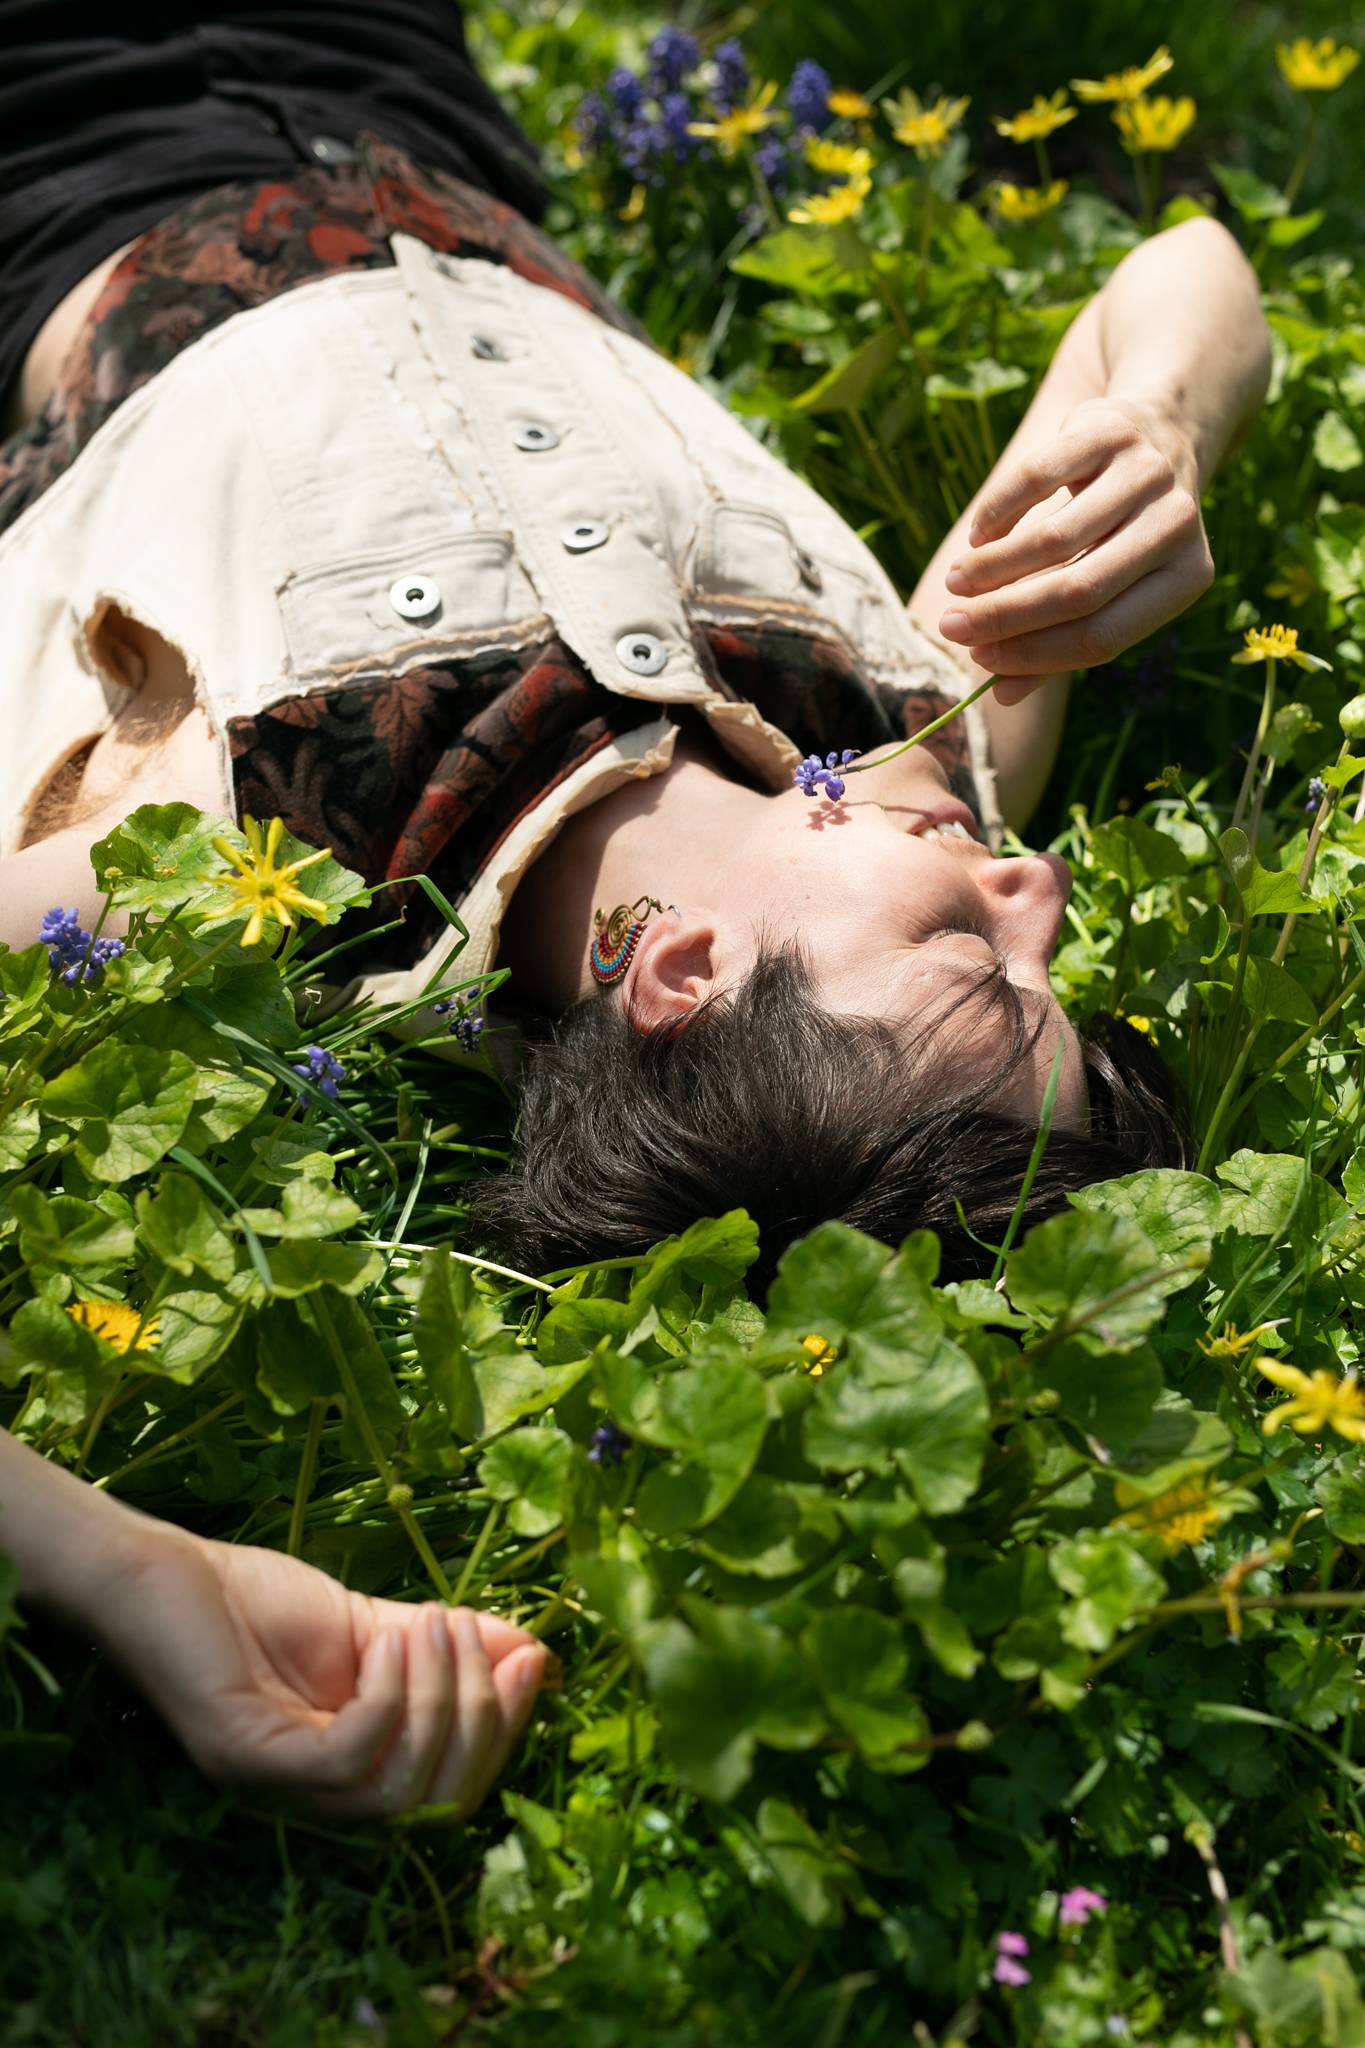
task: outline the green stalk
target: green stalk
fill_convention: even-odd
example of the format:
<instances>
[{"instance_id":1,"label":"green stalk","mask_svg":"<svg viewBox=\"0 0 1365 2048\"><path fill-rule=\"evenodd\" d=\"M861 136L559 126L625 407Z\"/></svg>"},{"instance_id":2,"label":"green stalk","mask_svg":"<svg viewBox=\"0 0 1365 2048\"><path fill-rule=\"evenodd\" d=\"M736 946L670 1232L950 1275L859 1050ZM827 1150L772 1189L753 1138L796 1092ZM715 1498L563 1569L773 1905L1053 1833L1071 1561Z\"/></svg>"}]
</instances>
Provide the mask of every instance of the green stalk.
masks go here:
<instances>
[{"instance_id":1,"label":"green stalk","mask_svg":"<svg viewBox=\"0 0 1365 2048\"><path fill-rule=\"evenodd\" d=\"M1240 826L1253 785L1256 768L1273 713L1276 689L1276 660L1269 657L1266 662L1266 677L1257 729L1247 760L1243 779L1231 821L1233 829Z\"/></svg>"},{"instance_id":2,"label":"green stalk","mask_svg":"<svg viewBox=\"0 0 1365 2048\"><path fill-rule=\"evenodd\" d=\"M304 1516L311 1492L327 1401L316 1397L311 1403L308 1427L292 1505L286 1544L286 1554L294 1558L300 1554Z\"/></svg>"},{"instance_id":3,"label":"green stalk","mask_svg":"<svg viewBox=\"0 0 1365 2048\"><path fill-rule=\"evenodd\" d=\"M839 771L841 778L882 766L914 747L924 744L985 694L997 679L992 675L959 701L948 711L932 721L919 732L877 759L853 764Z\"/></svg>"},{"instance_id":4,"label":"green stalk","mask_svg":"<svg viewBox=\"0 0 1365 2048\"><path fill-rule=\"evenodd\" d=\"M376 1432L325 1300L326 1288L312 1295L311 1308L330 1352L352 1415L394 1509L441 1599L448 1604L453 1603L450 1585L429 1543L406 1502L392 1498L396 1483L392 1468Z\"/></svg>"},{"instance_id":5,"label":"green stalk","mask_svg":"<svg viewBox=\"0 0 1365 2048\"><path fill-rule=\"evenodd\" d=\"M1054 1054L1041 1104L1038 1129L1016 1203L990 1277L990 1285L995 1288L1000 1284L1007 1257L1023 1220L1029 1195L1044 1155L1050 1134L1055 1105L1066 1048L1064 1039Z\"/></svg>"}]
</instances>

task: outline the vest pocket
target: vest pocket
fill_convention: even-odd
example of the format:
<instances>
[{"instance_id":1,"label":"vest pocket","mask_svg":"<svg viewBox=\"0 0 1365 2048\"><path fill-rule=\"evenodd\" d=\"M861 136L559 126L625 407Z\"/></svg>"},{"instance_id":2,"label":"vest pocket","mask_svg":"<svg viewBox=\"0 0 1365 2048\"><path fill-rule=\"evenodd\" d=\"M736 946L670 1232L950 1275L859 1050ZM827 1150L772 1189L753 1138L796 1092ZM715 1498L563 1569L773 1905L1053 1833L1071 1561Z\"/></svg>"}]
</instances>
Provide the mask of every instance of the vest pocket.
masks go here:
<instances>
[{"instance_id":1,"label":"vest pocket","mask_svg":"<svg viewBox=\"0 0 1365 2048\"><path fill-rule=\"evenodd\" d=\"M764 507L730 501L705 507L690 553L687 571L694 595L704 603L712 599L744 599L744 611L761 615L766 607L772 615L806 627L834 629L856 656L877 661L885 649L882 595L861 567L832 554L817 537L796 531L782 516Z\"/></svg>"},{"instance_id":2,"label":"vest pocket","mask_svg":"<svg viewBox=\"0 0 1365 2048\"><path fill-rule=\"evenodd\" d=\"M291 677L302 684L398 671L501 638L507 628L540 612L532 585L518 561L511 533L500 530L473 530L418 538L292 572L277 591Z\"/></svg>"}]
</instances>

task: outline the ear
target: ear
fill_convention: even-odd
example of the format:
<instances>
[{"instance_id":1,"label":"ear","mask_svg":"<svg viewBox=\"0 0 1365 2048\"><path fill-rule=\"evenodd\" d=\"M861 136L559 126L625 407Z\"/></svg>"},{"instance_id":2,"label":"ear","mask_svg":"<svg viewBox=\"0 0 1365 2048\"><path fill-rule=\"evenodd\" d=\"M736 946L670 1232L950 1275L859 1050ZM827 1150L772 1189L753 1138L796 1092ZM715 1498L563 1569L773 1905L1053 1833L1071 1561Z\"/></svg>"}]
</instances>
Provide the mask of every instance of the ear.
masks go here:
<instances>
[{"instance_id":1,"label":"ear","mask_svg":"<svg viewBox=\"0 0 1365 2048\"><path fill-rule=\"evenodd\" d=\"M717 931L714 922L703 916L672 912L645 926L621 989L624 1013L633 1027L643 1033L664 1024L679 1023L716 990Z\"/></svg>"}]
</instances>

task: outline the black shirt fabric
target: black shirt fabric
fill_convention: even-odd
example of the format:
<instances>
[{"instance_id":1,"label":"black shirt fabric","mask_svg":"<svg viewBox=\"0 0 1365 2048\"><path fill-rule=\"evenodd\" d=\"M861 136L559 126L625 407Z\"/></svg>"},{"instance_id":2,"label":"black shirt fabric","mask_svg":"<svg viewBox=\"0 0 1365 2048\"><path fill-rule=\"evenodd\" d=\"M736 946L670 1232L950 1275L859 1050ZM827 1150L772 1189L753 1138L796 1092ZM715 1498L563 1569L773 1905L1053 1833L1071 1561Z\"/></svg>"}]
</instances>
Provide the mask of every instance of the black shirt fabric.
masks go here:
<instances>
[{"instance_id":1,"label":"black shirt fabric","mask_svg":"<svg viewBox=\"0 0 1365 2048\"><path fill-rule=\"evenodd\" d=\"M275 7L229 0L137 0L111 7L86 0L0 0L0 399L4 400L42 323L71 287L110 253L204 191L233 181L286 175L303 161L333 161L363 129L398 143L418 163L445 170L538 220L545 204L535 150L471 65L457 0L291 0Z\"/></svg>"}]
</instances>

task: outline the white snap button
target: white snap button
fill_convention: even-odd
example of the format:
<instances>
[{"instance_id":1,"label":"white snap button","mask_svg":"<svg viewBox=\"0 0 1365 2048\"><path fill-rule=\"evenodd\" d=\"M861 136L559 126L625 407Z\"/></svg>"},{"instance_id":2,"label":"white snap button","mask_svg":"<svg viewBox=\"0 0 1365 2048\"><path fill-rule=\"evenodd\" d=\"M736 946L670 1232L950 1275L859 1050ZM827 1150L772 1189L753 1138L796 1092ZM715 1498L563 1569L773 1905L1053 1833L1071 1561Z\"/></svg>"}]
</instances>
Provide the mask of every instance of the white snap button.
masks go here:
<instances>
[{"instance_id":1,"label":"white snap button","mask_svg":"<svg viewBox=\"0 0 1365 2048\"><path fill-rule=\"evenodd\" d=\"M799 547L793 547L793 558L801 581L814 591L821 592L823 585L823 577L819 566L811 555Z\"/></svg>"},{"instance_id":2,"label":"white snap button","mask_svg":"<svg viewBox=\"0 0 1365 2048\"><path fill-rule=\"evenodd\" d=\"M320 134L311 139L309 147L314 158L325 165L345 165L355 161L357 152L352 146L333 136Z\"/></svg>"},{"instance_id":3,"label":"white snap button","mask_svg":"<svg viewBox=\"0 0 1365 2048\"><path fill-rule=\"evenodd\" d=\"M505 360L505 353L495 340L482 335L476 335L471 338L471 352L477 358L483 360Z\"/></svg>"},{"instance_id":4,"label":"white snap button","mask_svg":"<svg viewBox=\"0 0 1365 2048\"><path fill-rule=\"evenodd\" d=\"M569 522L561 529L560 538L565 549L574 553L591 551L603 545L609 536L609 529L605 522L583 519Z\"/></svg>"},{"instance_id":5,"label":"white snap button","mask_svg":"<svg viewBox=\"0 0 1365 2048\"><path fill-rule=\"evenodd\" d=\"M626 668L637 674L651 676L660 672L665 666L668 659L668 652L663 642L651 633L638 632L626 635L618 641L615 650L618 658Z\"/></svg>"},{"instance_id":6,"label":"white snap button","mask_svg":"<svg viewBox=\"0 0 1365 2048\"><path fill-rule=\"evenodd\" d=\"M433 579L419 575L409 575L395 580L390 587L389 600L394 610L405 620L420 621L431 617L441 606L441 593L438 583Z\"/></svg>"},{"instance_id":7,"label":"white snap button","mask_svg":"<svg viewBox=\"0 0 1365 2048\"><path fill-rule=\"evenodd\" d=\"M539 422L523 420L513 423L513 443L524 452L539 452L555 448L559 443L560 435L551 427Z\"/></svg>"}]
</instances>

